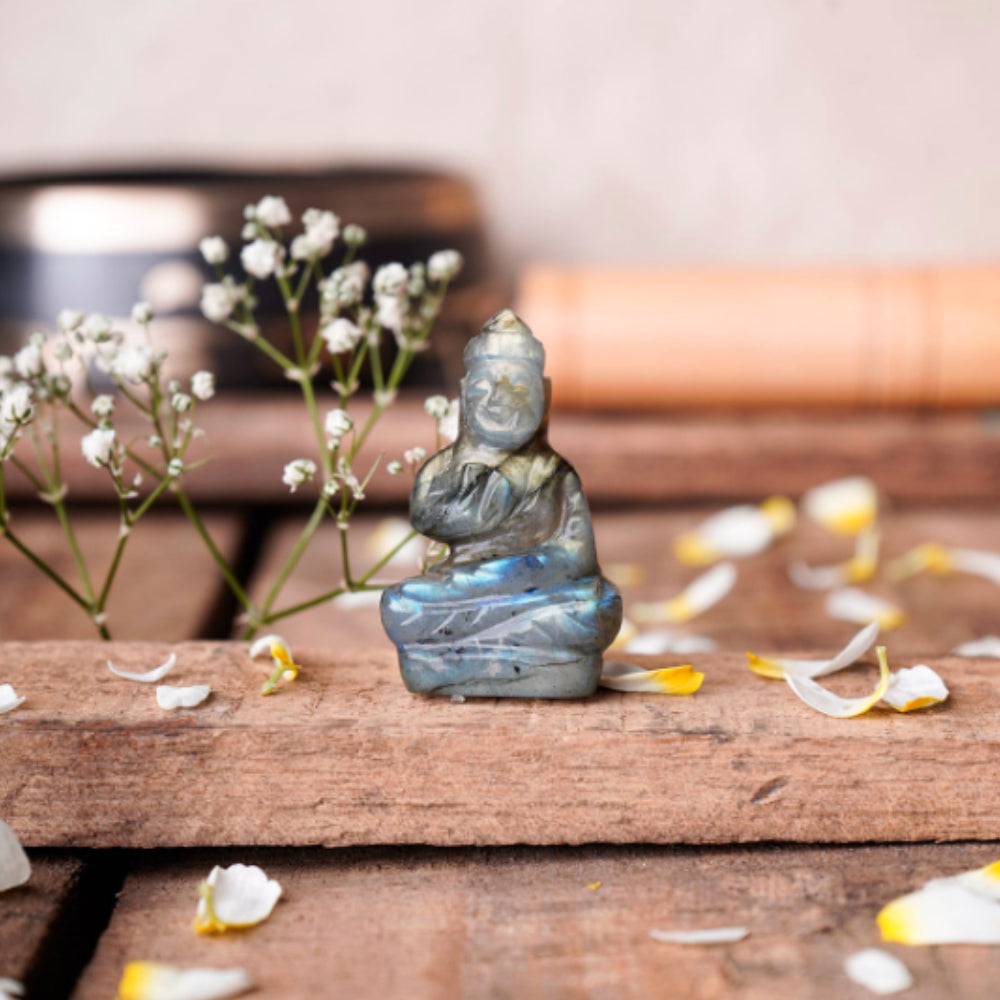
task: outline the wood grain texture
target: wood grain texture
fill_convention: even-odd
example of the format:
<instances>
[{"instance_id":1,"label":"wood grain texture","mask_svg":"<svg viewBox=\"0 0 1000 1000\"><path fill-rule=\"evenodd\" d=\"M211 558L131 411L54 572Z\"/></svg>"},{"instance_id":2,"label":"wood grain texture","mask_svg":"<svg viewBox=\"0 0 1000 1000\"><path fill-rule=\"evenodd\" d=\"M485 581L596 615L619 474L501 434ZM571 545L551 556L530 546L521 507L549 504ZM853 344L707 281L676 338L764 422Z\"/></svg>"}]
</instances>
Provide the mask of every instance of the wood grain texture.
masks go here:
<instances>
[{"instance_id":1,"label":"wood grain texture","mask_svg":"<svg viewBox=\"0 0 1000 1000\"><path fill-rule=\"evenodd\" d=\"M738 582L729 596L715 608L675 631L712 637L722 649L768 651L840 648L856 630L852 625L829 618L824 609L825 593L798 589L789 579L788 564L797 557L817 566L845 560L853 545L803 521L792 535L759 556L740 561ZM923 576L901 584L888 583L883 575L865 587L900 604L910 616L903 627L887 635L895 655L943 655L965 641L1000 630L1000 589L984 579L961 575L947 577ZM593 519L599 554L605 570L622 579L624 567L631 579L621 584L627 618L636 604L672 598L702 570L681 565L673 556L672 539L719 509L709 505L679 510L597 513ZM883 558L892 558L925 541L1000 552L1000 512L996 509L938 509L889 511L883 519ZM342 652L390 648L380 624L376 595L338 599L274 625L295 646L327 646ZM340 579L339 536L334 524L324 525L287 584L278 606L291 605L335 587ZM302 519L279 520L269 538L250 592L259 601L301 529ZM356 574L371 565L388 543L378 533L388 519L368 515L352 523L349 539ZM392 581L418 572L413 556L387 567L378 577Z\"/></svg>"},{"instance_id":2,"label":"wood grain texture","mask_svg":"<svg viewBox=\"0 0 1000 1000\"><path fill-rule=\"evenodd\" d=\"M108 625L115 637L175 640L196 637L223 584L211 558L186 518L176 513L162 512L147 515L134 530L114 584L108 608ZM95 637L96 631L84 612L23 556L0 537L0 636L7 639L67 639ZM76 586L77 576L67 542L52 512L18 511L12 519L20 538ZM97 579L102 581L118 536L118 516L107 513L74 513L73 522L83 556ZM239 539L239 524L235 516L210 515L205 522L220 549L232 559Z\"/></svg>"},{"instance_id":3,"label":"wood grain texture","mask_svg":"<svg viewBox=\"0 0 1000 1000\"><path fill-rule=\"evenodd\" d=\"M404 691L392 652L350 655L306 649L296 651L304 668L298 680L270 699L257 694L267 666L247 659L245 644L179 643L174 684L212 683L214 694L201 708L166 714L157 707L150 687L114 678L104 663L109 655L122 668L141 669L161 662L169 648L162 644L9 643L0 645L0 674L28 699L0 725L0 759L13 763L0 771L0 812L28 846L117 847L251 845L669 843L922 841L994 838L1000 818L1000 791L994 778L1000 761L1000 673L995 660L929 659L952 690L946 705L906 716L881 708L853 721L828 719L800 703L783 684L750 674L741 655L719 654L690 658L707 676L701 691L690 697L601 693L587 701L565 702L424 699ZM872 689L872 666L836 676L831 682L843 695ZM676 662L653 656L651 666Z\"/></svg>"},{"instance_id":4,"label":"wood grain texture","mask_svg":"<svg viewBox=\"0 0 1000 1000\"><path fill-rule=\"evenodd\" d=\"M994 500L1000 495L1000 425L973 411L946 413L738 413L591 414L559 411L552 415L552 445L577 467L592 503L761 497L773 492L798 494L818 482L841 475L868 474L892 497L901 501ZM302 401L291 393L223 394L200 409L198 423L208 432L196 455L214 455L216 460L186 477L184 486L196 500L302 504L312 502L309 490L291 495L281 481L282 467L293 458L312 454L314 439ZM417 444L433 450L433 423L422 410L422 397L403 397L384 416L357 465L365 470L381 450L389 461ZM107 500L106 478L84 463L75 439L65 446L65 473L75 498ZM374 503L403 502L409 492L409 480L378 472L366 492ZM8 482L13 496L34 496L27 484L11 469ZM130 425L123 417L120 432L124 438L148 432L143 424ZM320 399L321 410L335 405L332 398ZM359 405L356 419L363 422L367 409Z\"/></svg>"},{"instance_id":5,"label":"wood grain texture","mask_svg":"<svg viewBox=\"0 0 1000 1000\"><path fill-rule=\"evenodd\" d=\"M842 961L856 950L881 944L873 916L883 904L928 878L980 866L998 857L1000 845L974 845L680 849L649 847L617 848L292 852L222 852L180 859L147 858L128 878L117 911L75 995L75 1000L100 1000L112 996L125 962L139 957L188 966L245 966L259 983L259 998L310 998L335 994L360 1000L482 1000L559 998L598 1000L639 1000L661 996L687 1000L832 1000L871 995L846 979ZM214 863L256 862L281 883L285 894L268 921L248 931L207 939L192 933L197 885ZM1000 949L955 946L925 949L887 945L910 968L916 987L905 994L914 1000L992 1000L1000 973ZM749 926L750 936L738 944L687 948L650 939L649 929L686 929L735 925Z\"/></svg>"}]
</instances>

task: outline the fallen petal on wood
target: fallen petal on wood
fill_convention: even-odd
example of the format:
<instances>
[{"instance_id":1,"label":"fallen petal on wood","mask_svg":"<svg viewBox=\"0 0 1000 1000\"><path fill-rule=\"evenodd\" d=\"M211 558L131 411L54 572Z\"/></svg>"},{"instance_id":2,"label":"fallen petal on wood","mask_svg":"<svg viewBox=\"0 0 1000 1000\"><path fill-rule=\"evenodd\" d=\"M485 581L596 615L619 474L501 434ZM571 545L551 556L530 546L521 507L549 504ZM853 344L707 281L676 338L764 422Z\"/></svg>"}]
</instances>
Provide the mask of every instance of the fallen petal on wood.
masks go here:
<instances>
[{"instance_id":1,"label":"fallen petal on wood","mask_svg":"<svg viewBox=\"0 0 1000 1000\"><path fill-rule=\"evenodd\" d=\"M692 694L698 690L704 679L704 674L695 670L689 665L651 670L644 670L633 665L617 662L607 662L598 683L602 687L623 692L643 692L682 695Z\"/></svg>"},{"instance_id":2,"label":"fallen petal on wood","mask_svg":"<svg viewBox=\"0 0 1000 1000\"><path fill-rule=\"evenodd\" d=\"M240 995L254 988L255 984L250 975L242 968L219 969L205 968L182 969L160 963L136 961L126 965L118 990L119 1000L222 1000Z\"/></svg>"},{"instance_id":3,"label":"fallen petal on wood","mask_svg":"<svg viewBox=\"0 0 1000 1000\"><path fill-rule=\"evenodd\" d=\"M24 884L29 880L31 873L31 866L26 854L14 832L4 821L0 820L0 893Z\"/></svg>"},{"instance_id":4,"label":"fallen petal on wood","mask_svg":"<svg viewBox=\"0 0 1000 1000\"><path fill-rule=\"evenodd\" d=\"M879 635L879 623L871 622L856 633L843 649L830 659L808 660L771 657L761 657L751 652L747 653L750 669L759 675L779 679L789 675L800 677L814 678L831 674L853 664L871 648Z\"/></svg>"},{"instance_id":5,"label":"fallen petal on wood","mask_svg":"<svg viewBox=\"0 0 1000 1000\"><path fill-rule=\"evenodd\" d=\"M854 982L865 987L877 995L888 995L908 989L913 986L913 979L904 963L896 957L881 949L869 948L852 954L844 962L845 974Z\"/></svg>"},{"instance_id":6,"label":"fallen petal on wood","mask_svg":"<svg viewBox=\"0 0 1000 1000\"><path fill-rule=\"evenodd\" d=\"M18 696L11 684L0 684L0 715L9 712L19 707L25 700L25 696Z\"/></svg>"},{"instance_id":7,"label":"fallen petal on wood","mask_svg":"<svg viewBox=\"0 0 1000 1000\"><path fill-rule=\"evenodd\" d=\"M926 665L918 664L911 668L902 669L893 673L883 701L901 712L908 712L943 702L948 698L949 692L941 678L936 672Z\"/></svg>"},{"instance_id":8,"label":"fallen petal on wood","mask_svg":"<svg viewBox=\"0 0 1000 1000\"><path fill-rule=\"evenodd\" d=\"M707 945L738 942L746 938L749 933L749 929L741 926L733 926L699 930L672 930L668 931L653 929L649 930L649 936L660 942L687 945Z\"/></svg>"},{"instance_id":9,"label":"fallen petal on wood","mask_svg":"<svg viewBox=\"0 0 1000 1000\"><path fill-rule=\"evenodd\" d=\"M878 656L880 675L876 689L871 695L852 699L840 697L809 678L786 675L786 682L795 694L808 705L823 714L833 718L851 718L865 713L884 697L890 681L890 673L885 654L885 647L879 646L876 651Z\"/></svg>"},{"instance_id":10,"label":"fallen petal on wood","mask_svg":"<svg viewBox=\"0 0 1000 1000\"><path fill-rule=\"evenodd\" d=\"M159 707L165 710L174 710L180 708L193 708L205 701L211 692L210 685L197 685L182 687L167 685L159 685L156 690L156 700Z\"/></svg>"},{"instance_id":11,"label":"fallen petal on wood","mask_svg":"<svg viewBox=\"0 0 1000 1000\"><path fill-rule=\"evenodd\" d=\"M117 669L111 660L107 661L110 669L115 675L121 678L142 683L154 683L159 681L169 673L177 663L176 653L171 653L167 660L157 667L145 672L130 672Z\"/></svg>"}]
</instances>

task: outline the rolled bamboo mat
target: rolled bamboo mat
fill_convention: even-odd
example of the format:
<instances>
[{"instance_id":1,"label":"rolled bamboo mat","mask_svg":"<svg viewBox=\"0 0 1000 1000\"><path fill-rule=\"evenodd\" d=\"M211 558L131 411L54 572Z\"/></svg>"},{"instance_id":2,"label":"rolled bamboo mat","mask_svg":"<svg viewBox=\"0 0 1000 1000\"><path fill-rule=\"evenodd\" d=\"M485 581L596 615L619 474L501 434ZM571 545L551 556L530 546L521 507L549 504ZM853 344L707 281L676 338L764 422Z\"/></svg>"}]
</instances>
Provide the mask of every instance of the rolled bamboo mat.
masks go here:
<instances>
[{"instance_id":1,"label":"rolled bamboo mat","mask_svg":"<svg viewBox=\"0 0 1000 1000\"><path fill-rule=\"evenodd\" d=\"M635 270L537 265L526 268L519 285L518 310L545 345L555 405L594 408L639 408L817 406L886 408L988 406L1000 403L1000 266L877 270L848 269L810 270Z\"/></svg>"}]
</instances>

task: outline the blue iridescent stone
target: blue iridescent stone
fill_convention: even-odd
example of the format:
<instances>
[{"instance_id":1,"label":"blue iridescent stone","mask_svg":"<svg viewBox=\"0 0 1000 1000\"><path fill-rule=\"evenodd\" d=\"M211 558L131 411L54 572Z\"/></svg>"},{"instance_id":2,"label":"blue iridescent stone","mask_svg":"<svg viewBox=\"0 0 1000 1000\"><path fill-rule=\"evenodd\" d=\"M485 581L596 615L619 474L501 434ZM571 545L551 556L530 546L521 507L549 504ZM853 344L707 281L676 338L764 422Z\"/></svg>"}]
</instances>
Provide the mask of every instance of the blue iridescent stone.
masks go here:
<instances>
[{"instance_id":1,"label":"blue iridescent stone","mask_svg":"<svg viewBox=\"0 0 1000 1000\"><path fill-rule=\"evenodd\" d=\"M417 531L449 546L449 555L423 575L385 589L381 604L383 626L398 650L403 679L409 690L424 694L499 697L574 698L593 694L600 676L603 653L619 631L622 614L621 595L600 573L589 512L576 471L547 444L548 384L543 375L544 349L525 324L508 309L491 319L465 349L466 377L462 380L460 432L456 442L433 456L420 469L411 495L410 518Z\"/></svg>"}]
</instances>

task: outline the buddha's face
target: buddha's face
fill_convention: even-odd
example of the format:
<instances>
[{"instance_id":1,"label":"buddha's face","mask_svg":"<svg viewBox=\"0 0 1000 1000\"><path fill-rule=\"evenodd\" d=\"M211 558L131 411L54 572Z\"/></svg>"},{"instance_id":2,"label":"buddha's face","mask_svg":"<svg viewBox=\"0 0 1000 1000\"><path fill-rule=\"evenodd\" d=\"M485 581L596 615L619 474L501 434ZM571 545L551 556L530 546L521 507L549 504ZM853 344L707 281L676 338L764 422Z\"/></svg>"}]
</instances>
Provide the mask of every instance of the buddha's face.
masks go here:
<instances>
[{"instance_id":1,"label":"buddha's face","mask_svg":"<svg viewBox=\"0 0 1000 1000\"><path fill-rule=\"evenodd\" d=\"M470 429L484 443L499 450L511 450L526 444L538 430L544 414L544 389L542 379L533 365L513 360L493 360L472 366L463 381L463 415Z\"/></svg>"}]
</instances>

